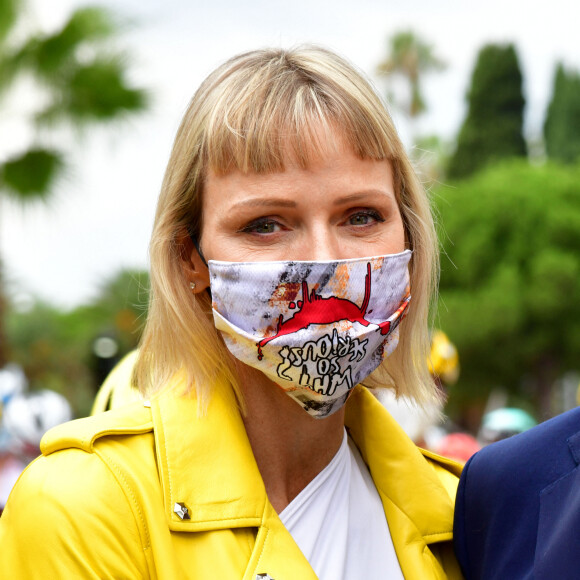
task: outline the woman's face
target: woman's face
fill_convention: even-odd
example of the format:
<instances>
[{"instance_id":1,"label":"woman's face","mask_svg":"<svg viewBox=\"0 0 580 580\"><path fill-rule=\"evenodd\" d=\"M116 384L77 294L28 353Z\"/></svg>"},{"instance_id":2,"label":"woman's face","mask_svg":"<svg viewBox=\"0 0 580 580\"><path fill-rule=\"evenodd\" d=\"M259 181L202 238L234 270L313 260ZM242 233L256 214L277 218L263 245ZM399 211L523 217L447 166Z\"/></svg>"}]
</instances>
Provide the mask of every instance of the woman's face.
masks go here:
<instances>
[{"instance_id":1,"label":"woman's face","mask_svg":"<svg viewBox=\"0 0 580 580\"><path fill-rule=\"evenodd\" d=\"M244 173L237 170L222 176L210 172L205 182L203 202L203 225L200 243L205 258L228 261L305 260L312 261L356 258L368 256L398 253L405 249L404 226L395 196L391 164L386 161L362 160L343 144L334 148L328 147L305 169L291 161L286 164L286 171L266 174Z\"/></svg>"}]
</instances>

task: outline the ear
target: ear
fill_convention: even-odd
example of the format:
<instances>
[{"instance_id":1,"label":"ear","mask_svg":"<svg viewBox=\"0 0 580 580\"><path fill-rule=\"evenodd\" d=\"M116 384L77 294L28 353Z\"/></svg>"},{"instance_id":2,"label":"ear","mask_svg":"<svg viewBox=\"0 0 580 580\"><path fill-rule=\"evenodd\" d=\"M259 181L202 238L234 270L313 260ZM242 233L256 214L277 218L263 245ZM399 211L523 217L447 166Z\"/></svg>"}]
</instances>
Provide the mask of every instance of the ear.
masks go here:
<instances>
[{"instance_id":1,"label":"ear","mask_svg":"<svg viewBox=\"0 0 580 580\"><path fill-rule=\"evenodd\" d=\"M201 258L193 242L187 233L177 238L177 245L181 250L182 267L185 279L191 286L192 282L195 286L191 288L192 293L197 294L204 291L210 286L209 279L209 272L207 267Z\"/></svg>"}]
</instances>

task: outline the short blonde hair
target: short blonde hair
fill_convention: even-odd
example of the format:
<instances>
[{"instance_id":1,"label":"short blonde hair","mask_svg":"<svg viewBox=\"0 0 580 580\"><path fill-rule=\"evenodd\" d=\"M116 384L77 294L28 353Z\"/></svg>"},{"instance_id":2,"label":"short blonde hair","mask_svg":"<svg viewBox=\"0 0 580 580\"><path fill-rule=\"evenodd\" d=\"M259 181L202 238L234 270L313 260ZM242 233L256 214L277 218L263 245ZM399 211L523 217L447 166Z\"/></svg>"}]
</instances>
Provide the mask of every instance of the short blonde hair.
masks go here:
<instances>
[{"instance_id":1,"label":"short blonde hair","mask_svg":"<svg viewBox=\"0 0 580 580\"><path fill-rule=\"evenodd\" d=\"M428 314L438 275L438 260L436 236L428 198L412 167L383 102L364 75L343 58L325 48L305 46L290 50L262 49L235 56L210 74L194 95L178 131L161 190L150 247L151 269L151 300L135 375L142 391L150 394L175 383L175 375L205 403L216 385L231 384L241 401L233 362L212 322L210 297L205 293L192 296L183 266L183 249L179 242L189 232L199 240L203 218L201 210L204 178L209 170L219 175L234 170L263 173L281 171L289 150L306 167L321 145L317 141L320 125L332 132L337 126L343 140L362 159L387 160L392 164L395 192L404 223L407 242L413 253L410 266L412 300L408 315L400 328L399 347L365 383L372 387L389 386L422 404L434 398L435 391L428 369Z\"/></svg>"}]
</instances>

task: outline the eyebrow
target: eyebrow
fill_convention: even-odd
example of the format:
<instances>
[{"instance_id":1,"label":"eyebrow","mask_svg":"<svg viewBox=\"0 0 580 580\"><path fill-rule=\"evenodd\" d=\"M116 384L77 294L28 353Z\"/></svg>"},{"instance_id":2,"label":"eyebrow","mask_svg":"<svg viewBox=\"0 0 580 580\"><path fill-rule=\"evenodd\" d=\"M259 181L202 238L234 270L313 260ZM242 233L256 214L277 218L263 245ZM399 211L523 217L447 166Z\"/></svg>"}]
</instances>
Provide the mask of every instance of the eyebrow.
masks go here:
<instances>
[{"instance_id":1,"label":"eyebrow","mask_svg":"<svg viewBox=\"0 0 580 580\"><path fill-rule=\"evenodd\" d=\"M390 199L391 197L388 192L381 190L376 189L372 189L347 195L336 199L332 204L336 206L344 204L349 203L365 200L372 196L379 195Z\"/></svg>"},{"instance_id":2,"label":"eyebrow","mask_svg":"<svg viewBox=\"0 0 580 580\"><path fill-rule=\"evenodd\" d=\"M295 208L298 204L293 200L283 197L269 198L271 197L257 197L236 202L233 207L286 207ZM334 200L332 205L336 206L368 199L370 197L376 195L380 195L384 197L390 198L389 193L381 190L372 189L343 196Z\"/></svg>"},{"instance_id":3,"label":"eyebrow","mask_svg":"<svg viewBox=\"0 0 580 580\"><path fill-rule=\"evenodd\" d=\"M296 207L296 202L290 199L284 198L262 198L258 197L244 200L235 203L233 207Z\"/></svg>"}]
</instances>

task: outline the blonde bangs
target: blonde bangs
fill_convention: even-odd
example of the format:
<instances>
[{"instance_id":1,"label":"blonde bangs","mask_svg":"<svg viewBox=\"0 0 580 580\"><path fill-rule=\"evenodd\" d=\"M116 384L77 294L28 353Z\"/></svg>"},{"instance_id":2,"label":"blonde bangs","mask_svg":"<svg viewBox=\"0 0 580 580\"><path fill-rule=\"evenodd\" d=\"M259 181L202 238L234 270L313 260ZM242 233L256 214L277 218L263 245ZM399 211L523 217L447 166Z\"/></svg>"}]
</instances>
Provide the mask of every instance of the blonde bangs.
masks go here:
<instances>
[{"instance_id":1,"label":"blonde bangs","mask_svg":"<svg viewBox=\"0 0 580 580\"><path fill-rule=\"evenodd\" d=\"M234 70L220 90L220 97L207 118L207 131L202 154L206 162L206 168L219 175L235 170L260 173L284 171L289 155L303 167L307 166L338 135L359 157L379 160L392 159L394 154L390 137L394 128L378 112L385 107L369 84L364 91L341 68L342 63L337 59L332 69L317 70L318 63L314 60L309 61L299 52L265 51L254 56L258 62L249 75L247 70Z\"/></svg>"}]
</instances>

